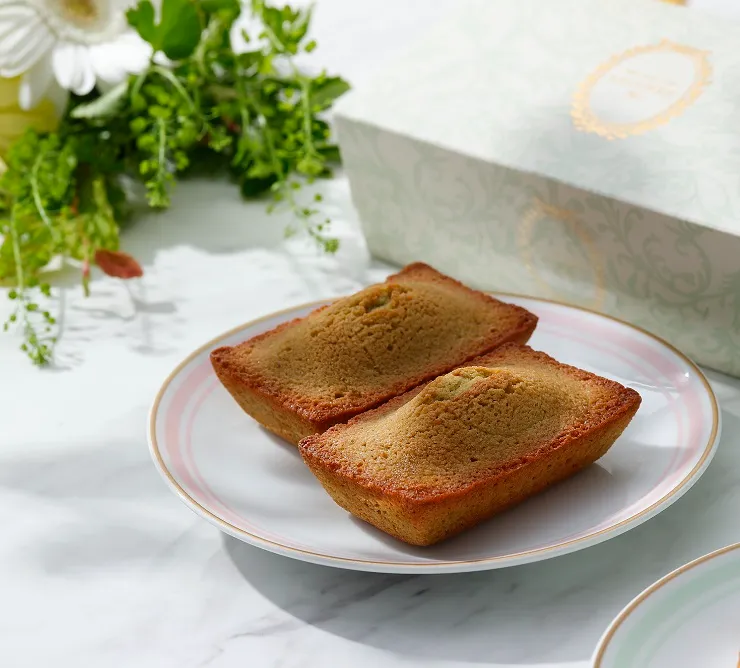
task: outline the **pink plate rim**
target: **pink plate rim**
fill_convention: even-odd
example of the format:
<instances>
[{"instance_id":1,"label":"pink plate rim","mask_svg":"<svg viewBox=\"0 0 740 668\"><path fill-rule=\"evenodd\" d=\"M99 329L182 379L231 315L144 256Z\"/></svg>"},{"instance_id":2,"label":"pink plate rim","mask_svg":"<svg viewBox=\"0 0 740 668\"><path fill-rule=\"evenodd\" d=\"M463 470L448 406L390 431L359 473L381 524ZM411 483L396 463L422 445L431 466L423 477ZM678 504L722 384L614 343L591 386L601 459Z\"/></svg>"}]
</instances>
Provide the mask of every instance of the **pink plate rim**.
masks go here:
<instances>
[{"instance_id":1,"label":"pink plate rim","mask_svg":"<svg viewBox=\"0 0 740 668\"><path fill-rule=\"evenodd\" d=\"M160 417L160 404L167 391L185 368L205 352L216 347L225 339L241 331L276 317L323 305L333 300L316 300L277 311L230 329L199 347L185 358L166 378L155 396L149 413L148 436L150 452L156 467L168 485L191 510L228 534L256 546L278 554L314 563L354 570L400 573L458 572L491 569L533 562L565 554L594 545L621 534L651 518L673 503L689 490L709 464L717 448L721 427L720 414L716 397L705 375L693 361L665 340L640 327L611 316L586 308L552 300L511 293L496 293L492 296L513 299L520 299L563 307L617 323L655 341L686 364L703 386L711 405L713 424L700 458L689 472L657 501L624 519L586 534L568 538L556 544L530 549L520 553L469 560L410 562L371 560L332 555L282 543L278 537L267 538L248 531L210 509L207 500L199 501L183 488L166 465L157 438L157 422Z\"/></svg>"}]
</instances>

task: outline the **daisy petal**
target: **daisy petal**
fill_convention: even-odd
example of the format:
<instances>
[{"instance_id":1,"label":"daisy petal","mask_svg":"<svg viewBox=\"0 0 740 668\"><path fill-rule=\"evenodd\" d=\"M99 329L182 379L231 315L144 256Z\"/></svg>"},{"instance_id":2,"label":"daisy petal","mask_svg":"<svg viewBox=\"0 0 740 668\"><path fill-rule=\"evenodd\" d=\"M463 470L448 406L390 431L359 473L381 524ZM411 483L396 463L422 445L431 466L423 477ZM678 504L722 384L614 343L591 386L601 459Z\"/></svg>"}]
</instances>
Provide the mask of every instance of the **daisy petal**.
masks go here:
<instances>
[{"instance_id":1,"label":"daisy petal","mask_svg":"<svg viewBox=\"0 0 740 668\"><path fill-rule=\"evenodd\" d=\"M124 60L128 73L138 74L147 68L151 59L153 50L150 44L146 42L136 33L129 31L121 36L117 41L120 48L126 52L127 56Z\"/></svg>"},{"instance_id":2,"label":"daisy petal","mask_svg":"<svg viewBox=\"0 0 740 668\"><path fill-rule=\"evenodd\" d=\"M37 105L46 95L53 80L53 73L50 54L45 54L35 65L24 74L21 80L19 90L19 105L22 109L27 110L31 109Z\"/></svg>"},{"instance_id":3,"label":"daisy petal","mask_svg":"<svg viewBox=\"0 0 740 668\"><path fill-rule=\"evenodd\" d=\"M116 84L123 80L129 73L138 74L148 66L152 51L151 47L133 32L129 32L109 43L96 45L90 47L92 65L98 78L103 81L110 84Z\"/></svg>"},{"instance_id":4,"label":"daisy petal","mask_svg":"<svg viewBox=\"0 0 740 668\"><path fill-rule=\"evenodd\" d=\"M55 48L52 54L52 66L54 75L59 84L64 88L69 90L72 86L75 73L76 60L75 59L75 45L67 43L60 43Z\"/></svg>"},{"instance_id":5,"label":"daisy petal","mask_svg":"<svg viewBox=\"0 0 740 668\"><path fill-rule=\"evenodd\" d=\"M45 25L40 25L21 43L11 52L0 51L0 57L2 61L2 68L4 76L15 76L28 70L42 57L47 53L54 44L55 38Z\"/></svg>"},{"instance_id":6,"label":"daisy petal","mask_svg":"<svg viewBox=\"0 0 740 668\"><path fill-rule=\"evenodd\" d=\"M6 35L6 26L21 26L29 23L39 16L38 12L27 3L20 0L0 0L0 34Z\"/></svg>"},{"instance_id":7,"label":"daisy petal","mask_svg":"<svg viewBox=\"0 0 740 668\"><path fill-rule=\"evenodd\" d=\"M55 47L52 57L52 65L55 77L58 82L62 87L79 95L84 95L90 92L95 84L95 76L90 59L90 53L87 47L79 44L64 42Z\"/></svg>"},{"instance_id":8,"label":"daisy petal","mask_svg":"<svg viewBox=\"0 0 740 668\"><path fill-rule=\"evenodd\" d=\"M110 4L113 10L119 12L124 12L137 4L137 0L111 0ZM11 2L16 0L5 0Z\"/></svg>"},{"instance_id":9,"label":"daisy petal","mask_svg":"<svg viewBox=\"0 0 740 668\"><path fill-rule=\"evenodd\" d=\"M82 46L78 46L78 56L77 61L80 68L80 81L78 86L72 89L75 94L84 95L92 91L95 86L96 80L95 74L88 49Z\"/></svg>"},{"instance_id":10,"label":"daisy petal","mask_svg":"<svg viewBox=\"0 0 740 668\"><path fill-rule=\"evenodd\" d=\"M124 65L125 59L114 44L100 44L90 47L90 53L92 65L97 78L109 84L116 84L123 80L127 74L126 68Z\"/></svg>"},{"instance_id":11,"label":"daisy petal","mask_svg":"<svg viewBox=\"0 0 740 668\"><path fill-rule=\"evenodd\" d=\"M166 57L162 51L156 51L153 56L152 59L155 64L165 67L172 67L175 62Z\"/></svg>"},{"instance_id":12,"label":"daisy petal","mask_svg":"<svg viewBox=\"0 0 740 668\"><path fill-rule=\"evenodd\" d=\"M39 57L53 45L54 37L50 30L34 12L25 23L3 22L0 15L0 75L6 77L13 77L25 71L37 61Z\"/></svg>"},{"instance_id":13,"label":"daisy petal","mask_svg":"<svg viewBox=\"0 0 740 668\"><path fill-rule=\"evenodd\" d=\"M42 20L40 15L32 8L28 6L14 6L0 5L0 48L4 51L8 50L9 39L15 45L26 35L35 30Z\"/></svg>"},{"instance_id":14,"label":"daisy petal","mask_svg":"<svg viewBox=\"0 0 740 668\"><path fill-rule=\"evenodd\" d=\"M28 0L0 0L0 11L4 11L7 9L11 9L15 7L25 8L30 6Z\"/></svg>"}]
</instances>

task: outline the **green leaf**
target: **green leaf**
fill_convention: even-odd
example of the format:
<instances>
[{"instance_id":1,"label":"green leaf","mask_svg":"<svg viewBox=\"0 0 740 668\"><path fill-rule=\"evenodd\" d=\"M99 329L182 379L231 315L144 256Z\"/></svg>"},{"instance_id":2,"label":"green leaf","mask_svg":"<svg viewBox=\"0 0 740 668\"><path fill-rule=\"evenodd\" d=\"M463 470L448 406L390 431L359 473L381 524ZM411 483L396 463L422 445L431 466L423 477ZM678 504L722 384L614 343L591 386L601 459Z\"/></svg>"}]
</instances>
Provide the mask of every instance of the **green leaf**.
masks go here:
<instances>
[{"instance_id":1,"label":"green leaf","mask_svg":"<svg viewBox=\"0 0 740 668\"><path fill-rule=\"evenodd\" d=\"M158 29L155 25L155 14L153 4L148 0L141 0L138 4L126 12L127 19L129 23L139 34L142 38L156 49L160 49Z\"/></svg>"},{"instance_id":2,"label":"green leaf","mask_svg":"<svg viewBox=\"0 0 740 668\"><path fill-rule=\"evenodd\" d=\"M312 18L313 8L310 6L303 11L299 11L296 16L290 32L290 37L298 44L305 36L308 30L311 19ZM315 41L313 46L309 51L315 48Z\"/></svg>"},{"instance_id":3,"label":"green leaf","mask_svg":"<svg viewBox=\"0 0 740 668\"><path fill-rule=\"evenodd\" d=\"M155 24L155 17L154 8L150 0L140 0L139 4L127 12L128 21L139 33L142 38L151 44L155 50L164 52L167 57L173 60L183 60L191 55L201 40L202 27L197 9L193 0L162 0L160 23Z\"/></svg>"},{"instance_id":4,"label":"green leaf","mask_svg":"<svg viewBox=\"0 0 740 668\"><path fill-rule=\"evenodd\" d=\"M323 109L328 106L335 100L349 90L350 86L346 81L339 77L328 77L321 82L313 85L311 92L311 103L318 106Z\"/></svg>"},{"instance_id":5,"label":"green leaf","mask_svg":"<svg viewBox=\"0 0 740 668\"><path fill-rule=\"evenodd\" d=\"M88 103L76 106L70 113L71 117L76 118L103 118L113 115L119 108L128 90L128 81L124 80L113 88L94 100Z\"/></svg>"},{"instance_id":6,"label":"green leaf","mask_svg":"<svg viewBox=\"0 0 740 668\"><path fill-rule=\"evenodd\" d=\"M327 162L340 163L341 159L339 148L335 145L328 145L317 149L321 155Z\"/></svg>"},{"instance_id":7,"label":"green leaf","mask_svg":"<svg viewBox=\"0 0 740 668\"><path fill-rule=\"evenodd\" d=\"M163 0L162 9L162 19L159 25L162 36L162 49L166 56L174 60L184 59L191 55L200 41L202 28L196 6L192 0Z\"/></svg>"},{"instance_id":8,"label":"green leaf","mask_svg":"<svg viewBox=\"0 0 740 668\"><path fill-rule=\"evenodd\" d=\"M240 189L243 197L248 198L258 197L268 191L277 180L274 175L266 178L243 178L240 183Z\"/></svg>"},{"instance_id":9,"label":"green leaf","mask_svg":"<svg viewBox=\"0 0 740 668\"><path fill-rule=\"evenodd\" d=\"M339 247L339 240L335 238L331 238L323 240L323 247L325 251L330 254L335 254Z\"/></svg>"},{"instance_id":10,"label":"green leaf","mask_svg":"<svg viewBox=\"0 0 740 668\"><path fill-rule=\"evenodd\" d=\"M201 0L200 5L204 12L208 14L214 14L220 11L231 13L238 15L240 13L241 9L240 3L236 0Z\"/></svg>"},{"instance_id":11,"label":"green leaf","mask_svg":"<svg viewBox=\"0 0 740 668\"><path fill-rule=\"evenodd\" d=\"M323 163L310 155L306 155L299 160L296 165L297 171L308 176L316 176L320 175L324 168Z\"/></svg>"},{"instance_id":12,"label":"green leaf","mask_svg":"<svg viewBox=\"0 0 740 668\"><path fill-rule=\"evenodd\" d=\"M251 165L246 173L247 178L259 179L263 179L271 176L275 173L273 167L267 163L258 162Z\"/></svg>"}]
</instances>

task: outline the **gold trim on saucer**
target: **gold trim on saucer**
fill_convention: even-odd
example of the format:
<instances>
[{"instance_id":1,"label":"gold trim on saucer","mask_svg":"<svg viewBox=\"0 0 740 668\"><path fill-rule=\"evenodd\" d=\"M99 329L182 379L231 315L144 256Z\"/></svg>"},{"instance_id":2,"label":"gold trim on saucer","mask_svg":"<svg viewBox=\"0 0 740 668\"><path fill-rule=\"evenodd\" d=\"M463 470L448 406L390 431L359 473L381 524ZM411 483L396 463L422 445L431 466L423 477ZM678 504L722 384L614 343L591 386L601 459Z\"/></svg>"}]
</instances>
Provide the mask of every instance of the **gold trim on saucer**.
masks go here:
<instances>
[{"instance_id":1,"label":"gold trim on saucer","mask_svg":"<svg viewBox=\"0 0 740 668\"><path fill-rule=\"evenodd\" d=\"M619 614L610 625L603 637L600 641L594 656L592 668L603 668L602 661L612 639L620 627L633 611L648 598L657 591L679 576L697 566L722 555L740 548L740 543L735 543L709 553L690 562L676 569L660 579L646 589L630 602ZM737 667L740 668L740 653Z\"/></svg>"}]
</instances>

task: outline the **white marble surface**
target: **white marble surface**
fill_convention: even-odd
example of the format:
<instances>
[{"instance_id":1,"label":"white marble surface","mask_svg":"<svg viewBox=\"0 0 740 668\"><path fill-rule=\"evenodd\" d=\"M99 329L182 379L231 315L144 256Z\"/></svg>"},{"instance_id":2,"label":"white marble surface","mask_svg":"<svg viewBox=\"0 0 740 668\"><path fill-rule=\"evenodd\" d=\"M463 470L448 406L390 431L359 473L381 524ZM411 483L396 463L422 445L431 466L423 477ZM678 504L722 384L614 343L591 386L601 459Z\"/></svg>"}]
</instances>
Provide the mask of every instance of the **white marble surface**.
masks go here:
<instances>
[{"instance_id":1,"label":"white marble surface","mask_svg":"<svg viewBox=\"0 0 740 668\"><path fill-rule=\"evenodd\" d=\"M141 220L125 239L125 247L144 263L146 276L133 286L98 277L89 300L62 275L66 314L57 370L37 371L16 351L17 339L0 336L0 594L0 667L140 668L367 668L378 666L584 668L602 631L622 606L647 585L685 561L740 539L740 381L709 373L722 405L724 432L719 452L705 475L687 495L661 515L628 534L588 550L548 562L500 571L454 576L388 576L328 569L281 558L226 537L187 510L167 489L149 461L145 432L146 411L162 379L186 353L225 329L278 308L351 291L384 276L388 268L369 260L351 209L346 182L340 178L323 187L343 247L336 258L322 257L299 241L281 242L281 219L266 216L261 205L244 205L228 184L202 182L179 188L172 211ZM316 16L317 58L358 83L391 58L395 49L454 2L347 2L320 0Z\"/></svg>"}]
</instances>

